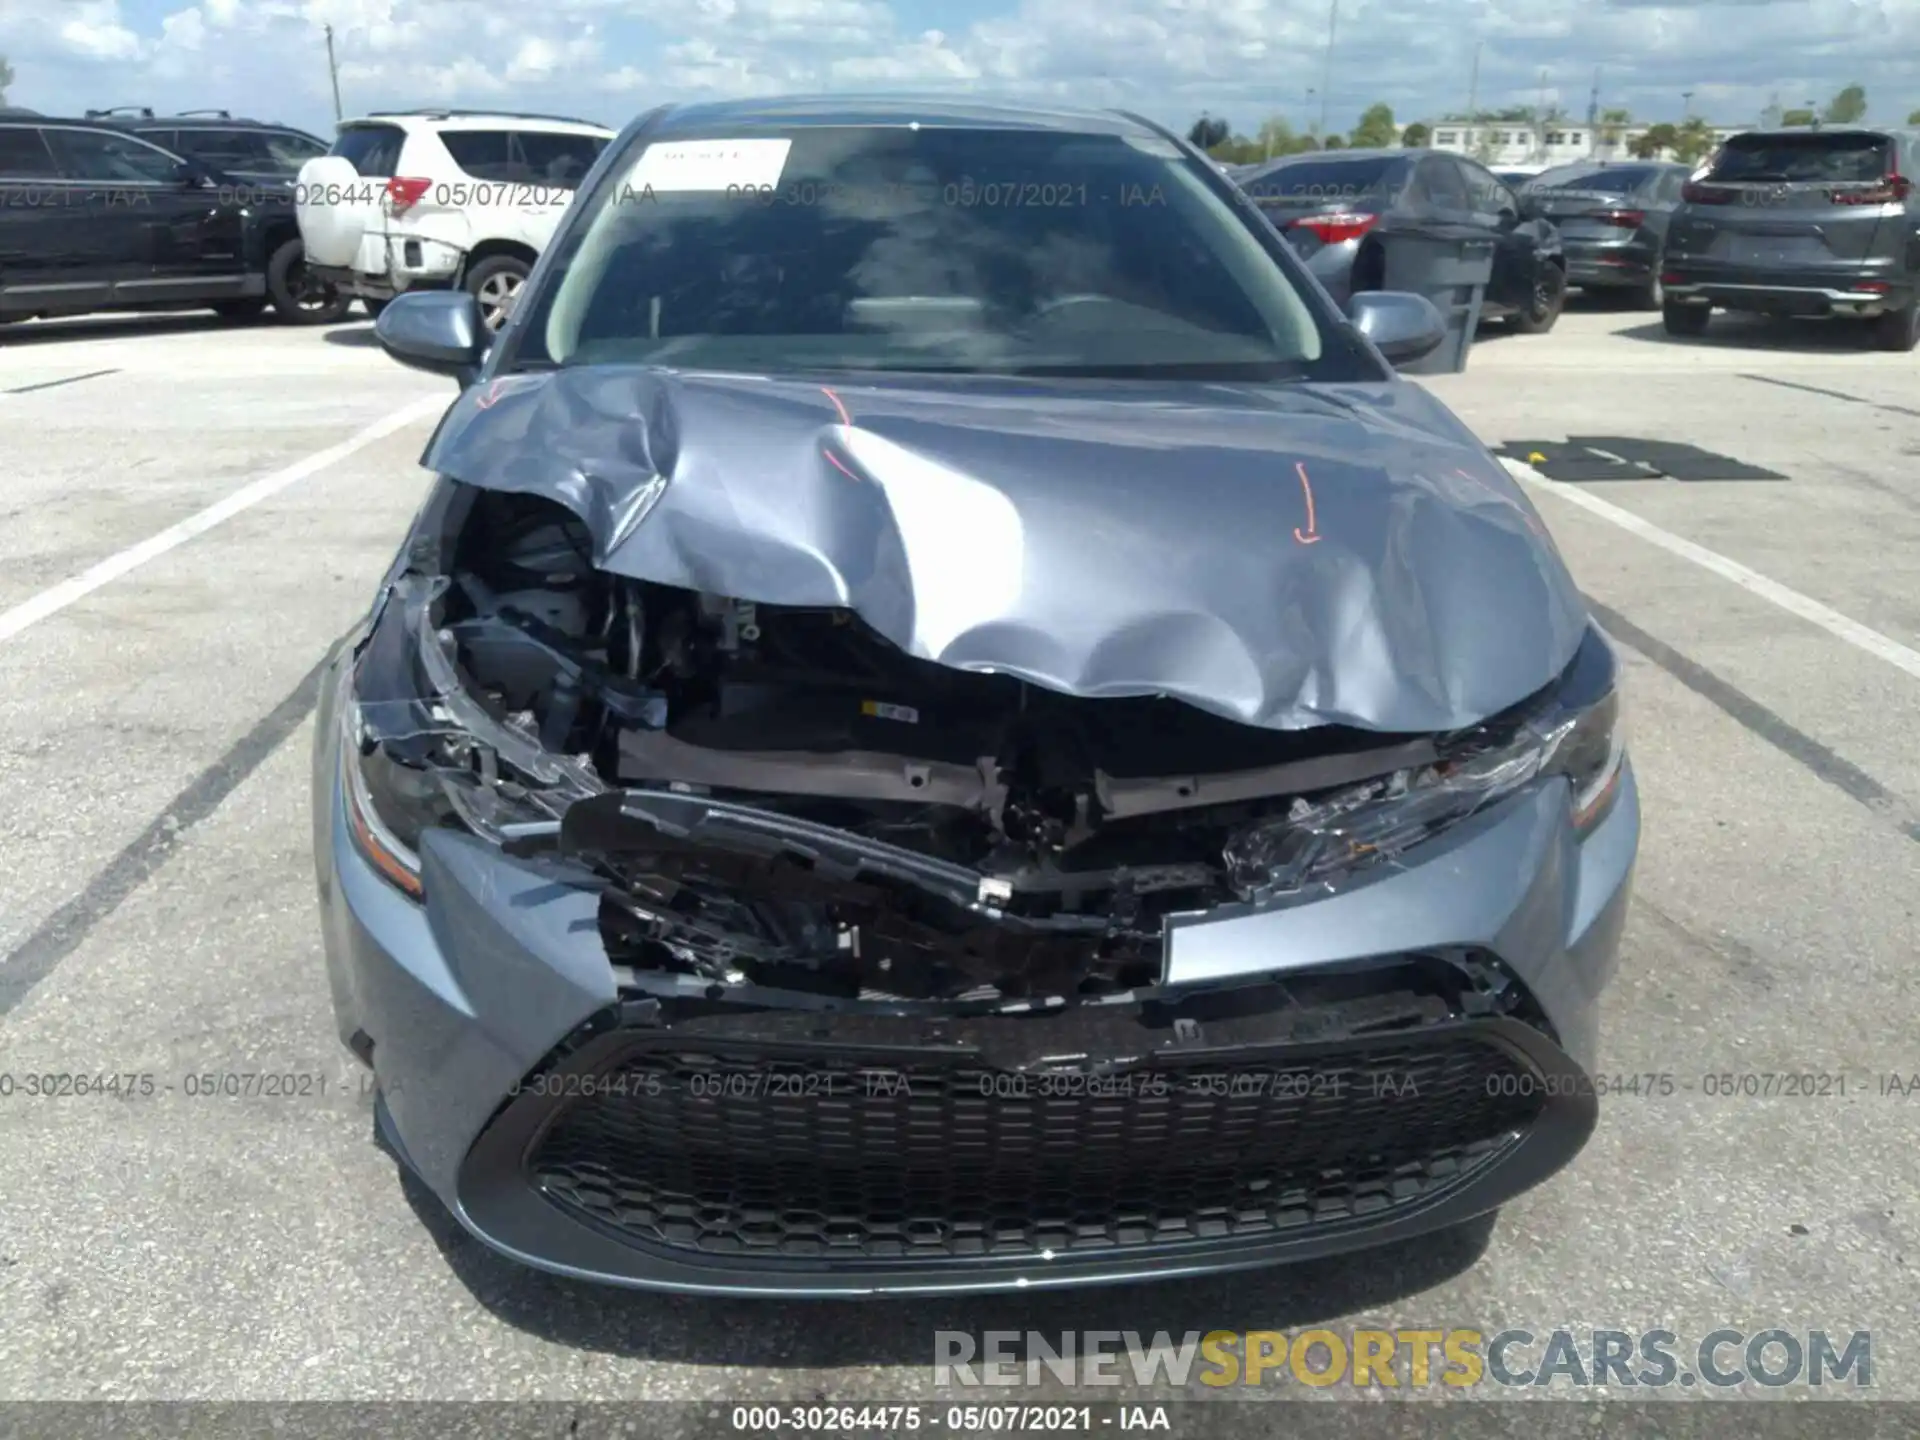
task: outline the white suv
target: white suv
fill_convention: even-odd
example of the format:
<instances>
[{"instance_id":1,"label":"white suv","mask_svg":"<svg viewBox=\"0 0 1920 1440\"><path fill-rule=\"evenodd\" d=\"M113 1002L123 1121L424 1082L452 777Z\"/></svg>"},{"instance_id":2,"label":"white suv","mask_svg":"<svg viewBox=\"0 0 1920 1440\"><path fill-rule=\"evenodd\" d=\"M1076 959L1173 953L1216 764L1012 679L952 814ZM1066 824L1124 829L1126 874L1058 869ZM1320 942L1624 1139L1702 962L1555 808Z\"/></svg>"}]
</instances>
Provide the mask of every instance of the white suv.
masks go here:
<instances>
[{"instance_id":1,"label":"white suv","mask_svg":"<svg viewBox=\"0 0 1920 1440\"><path fill-rule=\"evenodd\" d=\"M488 328L498 329L538 255L552 236L577 187L615 132L593 123L547 116L436 109L378 114L341 124L331 153L306 162L299 173L294 197L309 270L362 301L376 316L390 298L408 289L462 287L477 297Z\"/></svg>"}]
</instances>

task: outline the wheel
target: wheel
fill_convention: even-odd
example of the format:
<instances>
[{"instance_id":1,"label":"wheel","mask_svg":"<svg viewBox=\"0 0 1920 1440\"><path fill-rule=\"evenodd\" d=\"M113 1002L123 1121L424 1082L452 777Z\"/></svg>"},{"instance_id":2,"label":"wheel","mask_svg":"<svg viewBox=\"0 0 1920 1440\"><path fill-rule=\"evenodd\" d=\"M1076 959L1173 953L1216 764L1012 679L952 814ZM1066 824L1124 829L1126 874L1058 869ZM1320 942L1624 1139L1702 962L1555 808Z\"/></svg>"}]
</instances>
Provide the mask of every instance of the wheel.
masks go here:
<instances>
[{"instance_id":1,"label":"wheel","mask_svg":"<svg viewBox=\"0 0 1920 1440\"><path fill-rule=\"evenodd\" d=\"M359 302L368 317L376 320L390 302L386 299L376 299L362 297Z\"/></svg>"},{"instance_id":2,"label":"wheel","mask_svg":"<svg viewBox=\"0 0 1920 1440\"><path fill-rule=\"evenodd\" d=\"M1874 348L1887 351L1904 352L1912 351L1920 341L1920 301L1914 301L1899 310L1886 312L1870 322L1870 334Z\"/></svg>"},{"instance_id":3,"label":"wheel","mask_svg":"<svg viewBox=\"0 0 1920 1440\"><path fill-rule=\"evenodd\" d=\"M1711 314L1711 306L1704 304L1689 304L1665 299L1662 308L1663 327L1669 335L1696 337L1705 334Z\"/></svg>"},{"instance_id":4,"label":"wheel","mask_svg":"<svg viewBox=\"0 0 1920 1440\"><path fill-rule=\"evenodd\" d=\"M512 256L494 256L476 264L466 276L464 287L478 302L483 323L489 332L497 332L505 323L511 312L513 303L530 272L530 265Z\"/></svg>"},{"instance_id":5,"label":"wheel","mask_svg":"<svg viewBox=\"0 0 1920 1440\"><path fill-rule=\"evenodd\" d=\"M263 298L248 298L214 302L211 308L220 318L238 321L252 319L265 308L266 302Z\"/></svg>"},{"instance_id":6,"label":"wheel","mask_svg":"<svg viewBox=\"0 0 1920 1440\"><path fill-rule=\"evenodd\" d=\"M1526 309L1511 314L1508 320L1509 328L1517 334L1545 334L1553 328L1564 308L1568 289L1563 269L1553 265L1542 265Z\"/></svg>"},{"instance_id":7,"label":"wheel","mask_svg":"<svg viewBox=\"0 0 1920 1440\"><path fill-rule=\"evenodd\" d=\"M314 276L305 263L303 242L297 238L287 240L276 249L269 261L267 277L268 296L275 311L283 322L302 325L333 323L342 319L352 300L336 288Z\"/></svg>"}]
</instances>

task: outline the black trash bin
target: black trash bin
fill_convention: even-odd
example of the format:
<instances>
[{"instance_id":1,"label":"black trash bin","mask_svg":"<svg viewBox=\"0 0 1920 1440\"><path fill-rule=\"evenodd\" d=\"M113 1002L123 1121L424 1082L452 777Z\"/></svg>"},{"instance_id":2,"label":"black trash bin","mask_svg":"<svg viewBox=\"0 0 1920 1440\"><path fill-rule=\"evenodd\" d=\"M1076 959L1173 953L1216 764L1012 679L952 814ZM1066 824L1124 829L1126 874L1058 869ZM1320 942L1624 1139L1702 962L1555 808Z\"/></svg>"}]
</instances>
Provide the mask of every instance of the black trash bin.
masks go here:
<instances>
[{"instance_id":1,"label":"black trash bin","mask_svg":"<svg viewBox=\"0 0 1920 1440\"><path fill-rule=\"evenodd\" d=\"M1380 289L1418 293L1433 302L1447 324L1446 340L1429 355L1396 366L1402 373L1425 374L1464 372L1493 264L1494 242L1490 237L1445 238L1419 235L1397 235L1385 248L1385 267Z\"/></svg>"}]
</instances>

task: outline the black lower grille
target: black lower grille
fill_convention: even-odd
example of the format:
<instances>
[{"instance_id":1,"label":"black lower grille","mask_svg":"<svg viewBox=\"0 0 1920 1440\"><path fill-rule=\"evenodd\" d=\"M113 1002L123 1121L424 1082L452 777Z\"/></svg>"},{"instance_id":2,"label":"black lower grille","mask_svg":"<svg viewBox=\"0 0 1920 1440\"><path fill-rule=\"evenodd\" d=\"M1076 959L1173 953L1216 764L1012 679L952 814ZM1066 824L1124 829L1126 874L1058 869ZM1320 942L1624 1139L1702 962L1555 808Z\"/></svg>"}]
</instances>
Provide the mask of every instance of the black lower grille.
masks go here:
<instances>
[{"instance_id":1,"label":"black lower grille","mask_svg":"<svg viewBox=\"0 0 1920 1440\"><path fill-rule=\"evenodd\" d=\"M894 1064L843 1060L832 1053L689 1046L635 1051L591 1077L574 1077L569 1100L526 1158L531 1181L554 1202L635 1244L775 1261L845 1257L884 1261L1124 1250L1247 1238L1377 1216L1450 1187L1512 1145L1546 1103L1530 1067L1500 1047L1460 1034L1358 1042L1334 1052L1166 1065L1110 1077L1008 1071L907 1055Z\"/></svg>"}]
</instances>

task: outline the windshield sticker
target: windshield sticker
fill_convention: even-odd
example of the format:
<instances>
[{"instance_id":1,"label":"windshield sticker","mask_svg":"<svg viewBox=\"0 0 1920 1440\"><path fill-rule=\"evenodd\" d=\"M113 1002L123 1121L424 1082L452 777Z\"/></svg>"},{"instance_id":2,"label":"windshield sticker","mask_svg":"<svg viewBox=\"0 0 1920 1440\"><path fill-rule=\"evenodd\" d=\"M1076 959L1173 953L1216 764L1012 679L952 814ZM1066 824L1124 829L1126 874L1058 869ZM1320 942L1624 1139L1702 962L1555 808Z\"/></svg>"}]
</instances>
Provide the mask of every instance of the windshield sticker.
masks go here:
<instances>
[{"instance_id":1,"label":"windshield sticker","mask_svg":"<svg viewBox=\"0 0 1920 1440\"><path fill-rule=\"evenodd\" d=\"M638 160L626 183L635 190L650 188L656 193L683 192L723 192L751 187L756 190L778 185L793 141L786 138L773 139L744 139L659 143L650 145Z\"/></svg>"}]
</instances>

